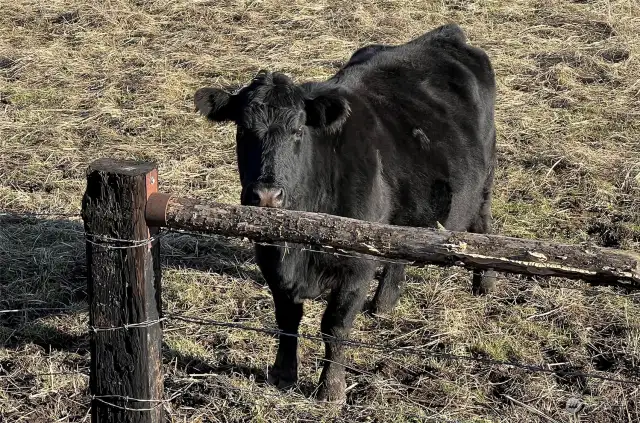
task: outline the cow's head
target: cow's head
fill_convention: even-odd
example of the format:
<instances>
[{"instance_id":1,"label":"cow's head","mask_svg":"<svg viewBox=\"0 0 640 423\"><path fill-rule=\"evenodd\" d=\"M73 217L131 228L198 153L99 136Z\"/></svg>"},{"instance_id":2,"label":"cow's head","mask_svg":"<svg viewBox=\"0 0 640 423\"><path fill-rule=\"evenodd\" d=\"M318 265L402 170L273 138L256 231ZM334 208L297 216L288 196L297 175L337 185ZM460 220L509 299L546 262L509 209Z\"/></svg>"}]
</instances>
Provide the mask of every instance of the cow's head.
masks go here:
<instances>
[{"instance_id":1,"label":"cow's head","mask_svg":"<svg viewBox=\"0 0 640 423\"><path fill-rule=\"evenodd\" d=\"M348 102L334 89L316 89L313 84L298 86L284 74L261 71L250 83L235 94L217 88L200 88L195 95L195 104L200 113L213 121L234 121L237 126L237 158L242 187L241 204L246 205L277 207L285 207L292 204L288 196L294 195L313 158L312 135L324 131L335 132L343 125L349 114Z\"/></svg>"}]
</instances>

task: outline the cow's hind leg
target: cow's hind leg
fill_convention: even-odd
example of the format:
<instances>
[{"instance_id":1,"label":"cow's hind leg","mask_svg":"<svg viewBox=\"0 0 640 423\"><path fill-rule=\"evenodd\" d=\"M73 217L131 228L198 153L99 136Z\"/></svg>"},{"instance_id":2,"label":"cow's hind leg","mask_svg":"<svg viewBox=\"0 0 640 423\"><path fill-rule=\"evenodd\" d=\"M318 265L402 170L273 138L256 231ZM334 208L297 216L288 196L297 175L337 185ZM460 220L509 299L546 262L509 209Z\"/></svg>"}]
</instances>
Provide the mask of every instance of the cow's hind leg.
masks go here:
<instances>
[{"instance_id":1,"label":"cow's hind leg","mask_svg":"<svg viewBox=\"0 0 640 423\"><path fill-rule=\"evenodd\" d=\"M373 276L373 267L364 275L346 280L333 290L321 322L321 329L325 343L325 360L323 370L320 377L319 387L317 396L318 400L342 403L346 398L346 390L344 359L344 352L345 346L339 341L348 339L356 315L361 310L365 300L369 281Z\"/></svg>"},{"instance_id":2,"label":"cow's hind leg","mask_svg":"<svg viewBox=\"0 0 640 423\"><path fill-rule=\"evenodd\" d=\"M376 313L381 313L390 312L396 305L402 292L406 278L405 269L405 265L401 264L388 264L384 266L382 275L375 294L369 307L371 312Z\"/></svg>"},{"instance_id":3,"label":"cow's hind leg","mask_svg":"<svg viewBox=\"0 0 640 423\"><path fill-rule=\"evenodd\" d=\"M297 353L298 343L298 337L282 334L279 337L279 343L275 363L269 372L268 383L283 389L290 387L297 382L298 374L298 357ZM297 336L300 322L303 315L303 304L294 302L284 295L276 290L274 290L273 295L276 319L280 331Z\"/></svg>"},{"instance_id":4,"label":"cow's hind leg","mask_svg":"<svg viewBox=\"0 0 640 423\"><path fill-rule=\"evenodd\" d=\"M490 176L489 181L483 193L483 202L479 212L470 229L471 232L483 234L490 234L492 230L491 199L491 184L492 176ZM484 295L490 293L495 289L496 281L496 272L490 269L484 271L474 270L472 280L472 291L474 295Z\"/></svg>"}]
</instances>

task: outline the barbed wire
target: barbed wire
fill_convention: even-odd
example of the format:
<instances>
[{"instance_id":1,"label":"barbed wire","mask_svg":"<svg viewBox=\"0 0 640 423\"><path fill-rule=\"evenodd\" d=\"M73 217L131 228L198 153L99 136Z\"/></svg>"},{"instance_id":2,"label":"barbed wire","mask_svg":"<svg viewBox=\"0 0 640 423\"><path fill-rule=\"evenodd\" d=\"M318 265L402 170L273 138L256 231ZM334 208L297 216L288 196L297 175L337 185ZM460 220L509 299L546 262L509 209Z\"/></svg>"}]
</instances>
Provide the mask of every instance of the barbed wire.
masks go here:
<instances>
[{"instance_id":1,"label":"barbed wire","mask_svg":"<svg viewBox=\"0 0 640 423\"><path fill-rule=\"evenodd\" d=\"M62 376L69 376L78 375L88 377L90 376L89 373L77 371L69 371L67 372L58 372L36 373L25 373L26 376L35 377ZM15 377L14 375L0 375L0 379L11 379Z\"/></svg>"},{"instance_id":2,"label":"barbed wire","mask_svg":"<svg viewBox=\"0 0 640 423\"><path fill-rule=\"evenodd\" d=\"M282 402L283 395L283 391L271 391L260 388L257 394L254 389L233 385L224 380L220 376L213 374L188 374L187 377L174 377L169 379L173 381L179 381L181 380L189 382L194 381L198 382L201 381L205 382L207 387L213 387L222 389L226 391L234 391L241 394L255 398L256 394L265 398L271 398L278 401L280 406L286 406L291 405L295 406L301 404L298 402L290 403ZM427 421L439 423L461 423L457 421L427 415L423 416L413 415L421 421ZM302 393L295 392L294 390L289 390L285 394L293 396L297 401L304 401L314 406L319 404ZM368 406L346 403L342 405L343 409L352 410L371 410L372 406ZM436 410L426 406L420 402L413 401L405 397L410 402L429 414ZM400 384L401 387L408 388L419 391L423 388L419 388ZM245 405L248 403L234 399L231 401ZM365 371L357 370L363 374L368 374Z\"/></svg>"},{"instance_id":3,"label":"barbed wire","mask_svg":"<svg viewBox=\"0 0 640 423\"><path fill-rule=\"evenodd\" d=\"M107 249L130 249L148 245L148 243L159 239L167 231L161 231L157 234L146 239L138 240L115 238L102 235L88 233L84 231L80 231L68 228L60 228L59 230L84 236L86 241L91 244L97 246ZM80 212L74 213L41 212L31 213L0 212L0 217L7 216L15 218L22 218L27 219L35 217L44 216L73 217L81 217ZM116 245L118 244L126 244L124 245Z\"/></svg>"},{"instance_id":4,"label":"barbed wire","mask_svg":"<svg viewBox=\"0 0 640 423\"><path fill-rule=\"evenodd\" d=\"M63 229L58 230L84 235L88 243L108 249L128 249L143 246L164 236L169 233L175 233L199 237L218 239L227 237L177 229L163 228L157 235L141 240L120 239L97 235L71 229ZM254 244L279 248L287 250L294 249L304 252L308 252L329 255L337 257L350 258L373 261L383 263L403 265L414 265L413 261L387 259L360 253L350 253L345 250L323 245L320 249L305 245L285 242L281 244L262 242L254 242ZM53 212L45 212L21 213L10 211L1 211L0 217L7 216L19 218L31 218L39 216L81 217L80 212L71 213ZM614 292L608 292L595 289L596 285L592 285L590 289L566 286L554 287L560 289L567 289L600 294L635 298L640 296L640 293L629 293L625 294ZM495 275L496 279L506 280L514 284L514 278L500 275ZM106 246L109 243L131 244L118 246ZM534 275L530 277L538 283L538 276ZM94 240L104 241L102 243ZM429 265L424 267L433 267Z\"/></svg>"},{"instance_id":5,"label":"barbed wire","mask_svg":"<svg viewBox=\"0 0 640 423\"><path fill-rule=\"evenodd\" d=\"M91 244L108 250L131 249L144 246L148 246L150 243L159 239L166 235L166 231L160 231L159 233L148 238L140 240L123 239L115 238L83 232L85 236L86 241ZM95 240L99 240L101 242L96 242ZM124 245L117 245L119 244L126 244Z\"/></svg>"},{"instance_id":6,"label":"barbed wire","mask_svg":"<svg viewBox=\"0 0 640 423\"><path fill-rule=\"evenodd\" d=\"M640 385L640 381L627 380L608 377L597 374L584 372L553 370L534 365L496 360L445 353L424 351L411 348L372 344L359 341L341 339L333 336L320 336L305 334L293 334L274 329L252 327L237 323L221 322L209 319L201 319L170 313L169 318L176 320L199 324L203 324L257 332L274 335L281 335L307 339L317 341L324 341L329 340L349 346L355 346L373 349L390 353L394 352L415 354L423 357L470 361L521 368L530 371L551 374L560 377L589 377L617 383ZM147 399L116 395L91 395L90 398L106 406L124 411L139 412L149 412L170 403L187 392L195 384L194 380L198 375L189 375L191 383L174 393L166 399ZM54 372L29 375L35 377L42 377L56 375L77 375L88 377L86 373L76 371L72 372ZM256 395L252 390L227 384L221 385L216 383L217 387L227 390L232 390L247 394ZM160 322L159 320L135 324L123 325L122 327L109 329L130 329L143 324ZM154 405L145 407L133 407L128 405L131 403L145 403ZM414 403L426 412L430 410L422 404ZM367 408L359 406L350 405L351 408ZM435 418L431 421L450 421ZM11 378L14 376L8 375L0 378ZM261 396L269 393L261 390ZM356 370L365 375L369 372Z\"/></svg>"},{"instance_id":7,"label":"barbed wire","mask_svg":"<svg viewBox=\"0 0 640 423\"><path fill-rule=\"evenodd\" d=\"M56 228L57 231L75 234L79 236L83 236L88 243L106 249L114 250L121 249L131 249L143 246L147 246L150 242L156 241L166 235L168 231L162 230L157 233L157 234L145 239L139 240L124 239L89 233L70 228ZM27 219L39 216L67 216L80 217L80 214L46 213L23 214L9 213L0 213L0 217L5 216L9 216L17 218L23 218Z\"/></svg>"},{"instance_id":8,"label":"barbed wire","mask_svg":"<svg viewBox=\"0 0 640 423\"><path fill-rule=\"evenodd\" d=\"M272 335L296 337L317 341L327 341L336 342L346 346L353 346L406 354L412 354L424 357L436 357L453 360L461 360L478 362L486 364L510 366L536 372L552 374L562 377L589 377L614 382L627 384L640 385L640 381L614 378L598 374L572 371L552 370L541 366L515 362L437 352L427 352L409 347L393 347L337 338L328 335L320 336L315 335L286 333L276 329L259 328L238 323L221 322L210 319L199 319L181 316L172 313L170 318L196 324L210 325L264 333ZM146 239L140 240L121 239L74 231L85 236L88 243L107 249L128 249L147 245L151 242L170 233L175 233L218 238L217 236L188 231L168 229ZM290 243L277 244L264 242L256 242L257 245L270 246L285 249L295 249L301 251L349 258L370 260L383 263L389 263L401 265L412 265L411 261L390 260L364 254L352 254L344 250L331 247L320 247L320 249L300 244ZM166 320L167 316L159 319L109 328L89 327L94 333L108 331L123 330L148 327ZM39 310L64 310L64 308L30 308L22 309L0 310L0 314L14 313ZM42 215L51 216L78 216L78 214L60 213L34 213L22 216L30 217ZM498 279L514 281L510 278L497 275ZM13 213L0 213L0 216L6 215L17 216ZM628 296L628 295L606 292L601 293ZM583 289L571 287L559 287L569 289ZM129 244L127 245L109 245L111 244Z\"/></svg>"},{"instance_id":9,"label":"barbed wire","mask_svg":"<svg viewBox=\"0 0 640 423\"><path fill-rule=\"evenodd\" d=\"M142 399L125 396L115 395L91 395L91 399L113 408L125 411L133 411L144 412L153 411L158 408L163 406L184 394L194 383L192 383L180 390L167 399L162 399L158 400L154 399ZM130 402L151 403L156 405L149 408L133 408L116 404L105 399L115 399L123 401L126 405Z\"/></svg>"},{"instance_id":10,"label":"barbed wire","mask_svg":"<svg viewBox=\"0 0 640 423\"><path fill-rule=\"evenodd\" d=\"M579 377L597 379L621 384L640 386L640 380L622 379L594 373L566 370L551 369L538 365L433 351L427 351L413 347L404 347L376 344L354 340L344 339L329 335L314 335L306 333L289 333L276 329L256 327L236 322L223 322L211 319L196 318L169 312L166 317L137 323L131 323L116 327L100 327L88 326L93 333L145 328L161 323L170 319L200 325L207 325L260 333L276 336L284 336L320 342L334 342L345 346L364 348L390 353L408 354L425 358L437 358L449 360L475 362L495 366L506 366L520 369L535 373L551 374L563 378ZM187 392L195 384L193 382L165 399L142 399L116 395L90 395L91 400L119 410L144 412L152 411L169 403ZM203 237L218 237L195 232L169 229L163 230L147 239L137 240L113 238L70 229L61 229L84 236L88 243L106 249L130 249L146 246L170 233L177 233ZM322 254L338 257L366 260L387 264L412 265L412 261L386 259L364 254L350 253L346 250L323 246L314 247L305 245L285 242L281 244L262 242L254 242L258 245ZM60 213L50 212L28 213L0 212L0 217L22 218L27 219L37 217L81 217L79 213ZM63 311L71 308L54 307L30 308L0 310L0 315L4 314L39 311ZM623 294L598 290L594 288L588 290L583 288L558 286L553 288L568 289L601 294L636 298L639 294ZM72 372L55 372L28 374L32 377L75 375L90 377L86 372L74 371ZM154 405L144 408L130 407L128 403L145 403ZM496 275L497 279L517 283L517 279ZM0 375L0 379L12 378L12 375ZM233 389L246 392L251 391L232 386ZM540 283L534 275L533 281ZM231 387L218 385L227 389Z\"/></svg>"},{"instance_id":11,"label":"barbed wire","mask_svg":"<svg viewBox=\"0 0 640 423\"><path fill-rule=\"evenodd\" d=\"M618 383L635 385L640 386L640 381L616 378L600 374L575 371L570 371L549 369L539 365L500 360L441 352L427 351L413 347L396 347L388 345L374 344L361 341L339 338L328 334L316 335L304 333L290 333L276 329L255 327L236 322L224 322L211 319L205 319L182 315L174 312L165 313L165 317L158 319L136 323L131 323L115 327L103 328L89 327L94 333L105 331L127 330L135 328L145 328L171 319L188 323L221 327L255 332L275 336L284 336L321 342L334 342L345 346L366 348L391 353L397 353L413 355L425 358L439 358L451 360L476 362L484 364L506 366L518 368L532 372L551 374L564 378L575 377L593 378Z\"/></svg>"},{"instance_id":12,"label":"barbed wire","mask_svg":"<svg viewBox=\"0 0 640 423\"><path fill-rule=\"evenodd\" d=\"M167 236L171 233L175 233L193 236L218 239L220 236L187 231L166 229L153 236L143 240L135 240L114 238L105 236L88 234L82 231L70 230L72 232L86 237L88 242L106 249L130 249L147 245L149 243ZM640 298L640 292L623 294L618 292L605 291L593 286L585 288L570 286L542 286L538 277L532 275L531 279L539 285L542 289L548 288L573 290L594 295L607 295L633 299ZM335 252L319 250L304 246L289 243L283 245L264 243L259 244L286 249L297 249L308 252L343 256L360 259L366 259L376 261L382 261L373 256L365 256L351 255L341 252ZM0 315L5 314L44 311L62 311L69 310L71 307L30 307L21 309L19 308L0 310ZM531 287L531 285L518 283L523 279L498 274L494 277L499 280L506 281L512 285L519 285L527 287ZM404 262L389 260L381 260L385 263L392 263L404 265L410 264L408 262ZM130 245L109 245L106 243L130 243ZM89 240L91 238L100 239L103 243L97 242Z\"/></svg>"},{"instance_id":13,"label":"barbed wire","mask_svg":"<svg viewBox=\"0 0 640 423\"><path fill-rule=\"evenodd\" d=\"M360 253L350 253L346 250L328 246L320 246L324 249L315 249L310 246L295 243L283 242L283 244L279 244L263 242L252 242L257 245L275 247L286 250L292 249L304 252L318 253L338 257L359 259L392 264L407 265L411 265L415 262L410 261L406 261L387 259ZM189 235L208 238L218 239L223 236L206 234L197 232L177 229L165 228L165 232L184 234Z\"/></svg>"},{"instance_id":14,"label":"barbed wire","mask_svg":"<svg viewBox=\"0 0 640 423\"><path fill-rule=\"evenodd\" d=\"M3 314L21 313L25 312L46 311L64 311L72 309L72 307L44 307L40 308L30 307L29 308L15 309L10 309L0 310L0 315Z\"/></svg>"},{"instance_id":15,"label":"barbed wire","mask_svg":"<svg viewBox=\"0 0 640 423\"><path fill-rule=\"evenodd\" d=\"M21 213L10 211L0 211L0 217L24 218L25 219L37 217L76 217L80 218L81 216L80 212L71 213L55 212L31 212Z\"/></svg>"},{"instance_id":16,"label":"barbed wire","mask_svg":"<svg viewBox=\"0 0 640 423\"><path fill-rule=\"evenodd\" d=\"M106 249L131 249L146 245L171 233L214 239L229 238L219 235L214 235L185 230L163 228L158 234L143 240L120 239L91 234L73 229L59 228L59 230L77 234L85 237L87 242ZM385 264L412 265L415 262L388 259L357 253L350 253L346 250L325 246L320 249L305 245L285 242L281 244L262 242L255 242L254 244L274 247L287 250L294 249L304 252L323 254L336 257L351 258L372 261ZM588 288L568 286L549 286L550 288L574 290L591 294L607 295L630 298L634 299L640 297L640 293L625 293L605 291L597 289L597 285L592 285ZM22 214L2 212L0 216L26 217L43 216L65 216L80 217L80 213L42 213ZM504 280L515 285L519 279L498 274L494 277L499 280ZM540 284L538 276L530 276L536 283ZM109 243L116 244L129 244L127 245L108 245ZM435 267L435 265L427 265L423 267ZM103 242L95 242L96 239ZM624 289L622 286L617 289Z\"/></svg>"},{"instance_id":17,"label":"barbed wire","mask_svg":"<svg viewBox=\"0 0 640 423\"><path fill-rule=\"evenodd\" d=\"M405 265L411 266L415 262L386 259L364 254L357 253L357 254L350 253L342 249L337 249L333 247L322 247L326 250L316 249L305 245L285 242L281 244L262 242L254 242L254 244L274 247L286 250L293 249L301 251L328 255L347 258L361 259L390 264ZM596 289L597 285L590 285L590 288L585 288L565 286L551 287L558 289L566 289L606 295L611 295L623 297L635 298L640 296L640 292L636 293L627 294L605 291ZM165 232L177 233L197 237L214 239L229 238L224 236L202 233L191 231L166 228ZM509 281L511 284L515 284L514 277L496 274L495 279ZM533 280L540 286L539 276L532 275ZM424 265L425 268L441 267L434 265ZM614 288L625 289L620 287L613 286Z\"/></svg>"},{"instance_id":18,"label":"barbed wire","mask_svg":"<svg viewBox=\"0 0 640 423\"><path fill-rule=\"evenodd\" d=\"M299 402L290 403L282 402L283 392L266 390L261 387L255 389L233 385L223 378L215 374L187 374L186 377L177 377L169 376L165 378L165 382L186 382L185 386L180 388L165 399L143 399L118 395L88 395L89 401L95 400L109 407L126 411L148 412L171 403L178 398L188 393L193 386L204 384L208 387L215 387L227 392L232 391L253 399L257 396L277 400L280 406L299 406ZM91 377L88 373L75 371L73 372L34 373L28 375L34 377L60 376L64 375L68 376L75 375L86 377ZM304 401L315 405L319 404L303 394L292 390L287 392L287 395L291 395L298 401ZM126 404L130 402L155 404L151 407L137 408L120 405L108 400L117 400L122 401ZM414 415L424 421L430 421L440 423L456 423L456 421L430 416L422 416ZM355 404L343 404L344 408L352 410L368 410L372 407ZM243 401L239 398L226 399L236 404L249 405L255 405L255 402ZM419 402L410 401L426 412L434 412L430 408ZM0 375L0 379L12 378L12 375ZM89 414L90 412L90 404L85 404ZM410 388L407 386L401 385L401 387ZM368 372L361 371L364 375Z\"/></svg>"},{"instance_id":19,"label":"barbed wire","mask_svg":"<svg viewBox=\"0 0 640 423\"><path fill-rule=\"evenodd\" d=\"M133 323L125 324L121 326L104 328L99 327L89 326L90 331L94 333L115 331L122 330L126 330L134 328L145 328L161 323L167 319L163 317L158 319L145 321L137 323Z\"/></svg>"},{"instance_id":20,"label":"barbed wire","mask_svg":"<svg viewBox=\"0 0 640 423\"><path fill-rule=\"evenodd\" d=\"M533 372L551 374L564 378L577 377L593 378L623 384L640 385L640 380L620 379L599 374L574 371L554 370L537 365L470 356L460 355L449 353L426 351L412 347L395 347L387 345L375 344L354 340L345 339L325 334L321 336L302 333L295 334L282 331L278 329L260 328L235 322L223 322L211 319L194 318L173 313L167 313L165 318L201 325L208 325L255 332L271 335L292 337L296 338L322 342L334 342L342 345L372 349L390 353L398 353L419 356L425 358L439 358L452 360L478 362L483 364L507 366L514 367Z\"/></svg>"}]
</instances>

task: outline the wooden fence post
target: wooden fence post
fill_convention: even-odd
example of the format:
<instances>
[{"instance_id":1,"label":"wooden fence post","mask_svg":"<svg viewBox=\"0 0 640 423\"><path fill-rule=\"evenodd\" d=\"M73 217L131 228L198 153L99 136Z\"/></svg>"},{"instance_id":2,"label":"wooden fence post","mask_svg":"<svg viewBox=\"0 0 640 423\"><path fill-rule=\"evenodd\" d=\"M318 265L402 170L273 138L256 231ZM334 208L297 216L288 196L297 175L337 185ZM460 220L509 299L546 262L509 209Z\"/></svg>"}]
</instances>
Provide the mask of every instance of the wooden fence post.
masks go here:
<instances>
[{"instance_id":1,"label":"wooden fence post","mask_svg":"<svg viewBox=\"0 0 640 423\"><path fill-rule=\"evenodd\" d=\"M88 284L91 363L90 367L91 417L92 423L161 423L163 418L163 385L161 343L162 338L160 286L161 274L157 228L148 228L145 218L146 199L158 189L157 167L150 163L101 159L91 164L87 172L87 186L82 205L82 212L87 239Z\"/></svg>"}]
</instances>

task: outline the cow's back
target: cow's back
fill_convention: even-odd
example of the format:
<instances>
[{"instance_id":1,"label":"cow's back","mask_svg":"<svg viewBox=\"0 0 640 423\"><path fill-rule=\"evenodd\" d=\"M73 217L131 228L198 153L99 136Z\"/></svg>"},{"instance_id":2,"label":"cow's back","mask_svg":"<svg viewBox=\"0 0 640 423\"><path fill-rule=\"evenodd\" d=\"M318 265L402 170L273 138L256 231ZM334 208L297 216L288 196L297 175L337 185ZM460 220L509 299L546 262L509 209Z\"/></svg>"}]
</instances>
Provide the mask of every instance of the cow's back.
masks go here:
<instances>
[{"instance_id":1,"label":"cow's back","mask_svg":"<svg viewBox=\"0 0 640 423\"><path fill-rule=\"evenodd\" d=\"M431 226L437 221L454 230L466 230L479 210L483 192L495 159L495 138L494 115L495 84L493 71L487 55L481 50L468 45L460 27L448 25L430 32L404 45L376 49L353 65L348 65L332 80L350 94L353 115L343 130L344 153L353 164L367 156L367 166L375 165L381 169L387 195L383 198L369 198L371 208L381 201L385 203L380 207L390 209L386 220L372 214L373 220L384 220L394 224L417 226Z\"/></svg>"}]
</instances>

